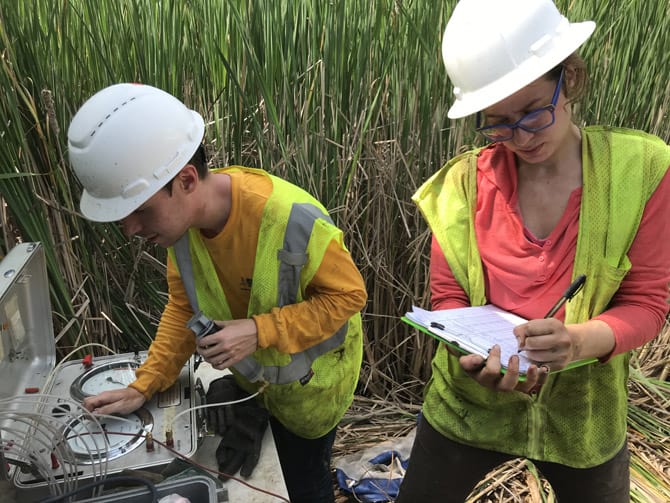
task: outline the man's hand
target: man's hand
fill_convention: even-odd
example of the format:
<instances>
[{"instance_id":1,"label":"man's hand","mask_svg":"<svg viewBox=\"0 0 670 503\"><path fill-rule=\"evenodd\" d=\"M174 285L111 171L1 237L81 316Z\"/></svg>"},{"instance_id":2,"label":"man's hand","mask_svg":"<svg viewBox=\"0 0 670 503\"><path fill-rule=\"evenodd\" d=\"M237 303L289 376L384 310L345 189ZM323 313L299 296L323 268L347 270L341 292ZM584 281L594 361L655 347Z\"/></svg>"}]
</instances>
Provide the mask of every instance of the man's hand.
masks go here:
<instances>
[{"instance_id":1,"label":"man's hand","mask_svg":"<svg viewBox=\"0 0 670 503\"><path fill-rule=\"evenodd\" d=\"M491 350L486 360L478 355L471 354L459 357L459 362L464 370L481 385L493 390L502 392L517 391L528 393L535 391L544 383L548 374L548 368L544 366L531 365L526 372L526 377L525 381L519 381L519 359L517 355L513 355L509 360L505 374L501 374L500 347L496 344Z\"/></svg>"},{"instance_id":2,"label":"man's hand","mask_svg":"<svg viewBox=\"0 0 670 503\"><path fill-rule=\"evenodd\" d=\"M95 414L102 414L106 415L117 414L126 415L140 408L147 401L144 395L132 387L127 387L122 389L105 391L95 396L85 398L83 402L84 407L89 411Z\"/></svg>"},{"instance_id":3,"label":"man's hand","mask_svg":"<svg viewBox=\"0 0 670 503\"><path fill-rule=\"evenodd\" d=\"M257 350L258 344L258 336L256 324L253 319L240 319L242 320L214 321L218 326L222 327L219 331L198 340L197 351L212 367L220 370L234 365Z\"/></svg>"}]
</instances>

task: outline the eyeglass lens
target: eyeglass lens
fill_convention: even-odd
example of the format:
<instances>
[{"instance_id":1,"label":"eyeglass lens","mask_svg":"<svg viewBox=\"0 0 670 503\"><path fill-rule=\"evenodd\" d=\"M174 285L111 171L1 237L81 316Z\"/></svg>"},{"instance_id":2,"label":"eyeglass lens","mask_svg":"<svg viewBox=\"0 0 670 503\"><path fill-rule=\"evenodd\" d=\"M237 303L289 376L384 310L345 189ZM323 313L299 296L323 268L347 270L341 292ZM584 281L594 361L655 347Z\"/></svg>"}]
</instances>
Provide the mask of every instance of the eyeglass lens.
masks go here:
<instances>
[{"instance_id":1,"label":"eyeglass lens","mask_svg":"<svg viewBox=\"0 0 670 503\"><path fill-rule=\"evenodd\" d=\"M503 124L482 128L481 133L486 137L495 141L501 141L512 137L514 129L519 128L529 132L536 132L546 128L553 124L554 120L554 109L552 105L547 107L533 111L523 117L516 123L512 125L507 125Z\"/></svg>"},{"instance_id":2,"label":"eyeglass lens","mask_svg":"<svg viewBox=\"0 0 670 503\"><path fill-rule=\"evenodd\" d=\"M514 134L514 129L519 128L529 132L536 132L551 126L555 120L554 111L559 96L564 74L564 69L562 69L552 97L551 104L539 109L530 112L522 117L516 122L512 124L500 124L489 126L479 127L481 115L477 113L477 130L490 140L495 141L506 141L512 138Z\"/></svg>"}]
</instances>

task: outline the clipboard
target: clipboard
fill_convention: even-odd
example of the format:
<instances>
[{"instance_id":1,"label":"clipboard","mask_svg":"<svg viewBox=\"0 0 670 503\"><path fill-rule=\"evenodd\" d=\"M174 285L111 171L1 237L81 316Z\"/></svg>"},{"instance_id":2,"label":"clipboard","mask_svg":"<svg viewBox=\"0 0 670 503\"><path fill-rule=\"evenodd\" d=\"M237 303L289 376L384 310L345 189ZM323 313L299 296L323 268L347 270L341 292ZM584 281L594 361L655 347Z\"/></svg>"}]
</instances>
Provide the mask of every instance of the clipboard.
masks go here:
<instances>
[{"instance_id":1,"label":"clipboard","mask_svg":"<svg viewBox=\"0 0 670 503\"><path fill-rule=\"evenodd\" d=\"M514 327L528 320L491 304L476 306L434 311L429 311L413 306L412 311L406 313L401 320L411 326L445 344L463 354L477 354L486 359L491 348L497 343L501 349L502 374L506 372L506 363L512 355L518 355L519 361L520 381L525 380L525 373L528 367L534 363L522 353L518 353L518 342L513 333ZM596 362L595 358L573 361L565 367L559 370L550 371L551 374Z\"/></svg>"}]
</instances>

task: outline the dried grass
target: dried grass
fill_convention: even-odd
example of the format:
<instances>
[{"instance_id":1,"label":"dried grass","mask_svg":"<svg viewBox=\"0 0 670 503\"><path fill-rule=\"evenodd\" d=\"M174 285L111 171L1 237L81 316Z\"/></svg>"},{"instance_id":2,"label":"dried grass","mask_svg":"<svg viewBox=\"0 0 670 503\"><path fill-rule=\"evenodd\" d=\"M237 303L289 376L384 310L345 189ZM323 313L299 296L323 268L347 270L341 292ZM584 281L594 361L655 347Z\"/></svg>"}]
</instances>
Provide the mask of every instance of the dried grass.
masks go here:
<instances>
[{"instance_id":1,"label":"dried grass","mask_svg":"<svg viewBox=\"0 0 670 503\"><path fill-rule=\"evenodd\" d=\"M670 500L670 448L668 440L670 433L670 386L659 389L644 380L652 378L666 384L669 369L670 347L670 324L666 323L659 336L636 352L632 360L633 370L630 385L630 401L628 444L631 455L631 501L650 503L664 503ZM415 427L416 415L420 409L420 397L416 392L419 387L402 387L396 383L397 393L391 392L385 398L371 398L356 396L354 402L342 421L334 447L333 458L367 449L386 440L403 438ZM509 502L554 503L555 499L547 481L539 475L529 463L521 458L504 464L488 474L471 495L466 503L505 503ZM336 488L336 503L350 503L360 501Z\"/></svg>"}]
</instances>

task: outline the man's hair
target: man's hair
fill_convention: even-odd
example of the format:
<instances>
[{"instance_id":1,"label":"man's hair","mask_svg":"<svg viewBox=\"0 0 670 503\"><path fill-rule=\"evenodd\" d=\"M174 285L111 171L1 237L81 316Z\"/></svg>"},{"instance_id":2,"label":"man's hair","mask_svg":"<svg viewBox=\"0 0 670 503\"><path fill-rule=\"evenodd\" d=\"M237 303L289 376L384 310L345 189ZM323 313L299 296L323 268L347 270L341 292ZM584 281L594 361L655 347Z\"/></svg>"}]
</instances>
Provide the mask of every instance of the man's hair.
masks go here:
<instances>
[{"instance_id":1,"label":"man's hair","mask_svg":"<svg viewBox=\"0 0 670 503\"><path fill-rule=\"evenodd\" d=\"M209 171L207 164L207 158L205 148L203 144L200 144L187 164L191 164L195 166L197 170L200 179L204 179L207 175Z\"/></svg>"},{"instance_id":2,"label":"man's hair","mask_svg":"<svg viewBox=\"0 0 670 503\"><path fill-rule=\"evenodd\" d=\"M198 174L199 179L204 179L208 175L209 171L207 164L207 158L205 148L203 144L200 144L197 149L194 153L191 158L185 165L191 165L195 166ZM172 195L172 185L174 177L162 188L167 190L170 195Z\"/></svg>"}]
</instances>

